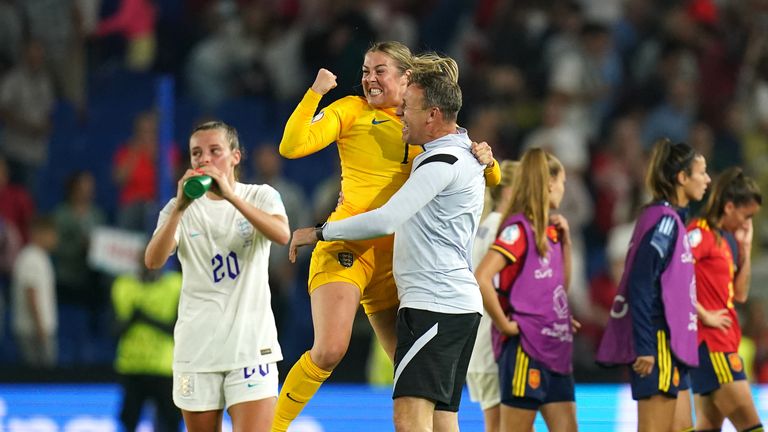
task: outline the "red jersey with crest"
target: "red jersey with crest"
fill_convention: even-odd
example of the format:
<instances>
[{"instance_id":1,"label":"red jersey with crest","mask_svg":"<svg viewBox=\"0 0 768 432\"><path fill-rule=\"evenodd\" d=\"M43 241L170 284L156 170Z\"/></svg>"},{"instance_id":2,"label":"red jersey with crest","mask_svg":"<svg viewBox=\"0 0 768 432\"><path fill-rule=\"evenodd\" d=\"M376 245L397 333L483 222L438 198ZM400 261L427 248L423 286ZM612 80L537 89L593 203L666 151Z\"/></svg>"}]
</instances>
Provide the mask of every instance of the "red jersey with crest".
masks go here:
<instances>
[{"instance_id":1,"label":"red jersey with crest","mask_svg":"<svg viewBox=\"0 0 768 432\"><path fill-rule=\"evenodd\" d=\"M723 330L700 325L698 329L698 338L699 342L705 341L709 350L713 352L737 352L741 336L741 331L733 302L734 290L734 281L736 270L734 255L730 243L721 235L717 235L704 219L694 219L688 226L688 233L691 249L695 262L695 268L697 299L703 308L709 311L727 309L732 322L730 328Z\"/></svg>"},{"instance_id":2,"label":"red jersey with crest","mask_svg":"<svg viewBox=\"0 0 768 432\"><path fill-rule=\"evenodd\" d=\"M521 223L517 223L505 227L500 233L490 249L500 253L510 262L498 274L498 286L501 293L498 297L504 312L509 313L510 309L508 294L503 294L509 292L523 264L520 258L525 256L528 247L524 229ZM547 235L551 240L556 242L558 237L556 228L551 224L547 229Z\"/></svg>"}]
</instances>

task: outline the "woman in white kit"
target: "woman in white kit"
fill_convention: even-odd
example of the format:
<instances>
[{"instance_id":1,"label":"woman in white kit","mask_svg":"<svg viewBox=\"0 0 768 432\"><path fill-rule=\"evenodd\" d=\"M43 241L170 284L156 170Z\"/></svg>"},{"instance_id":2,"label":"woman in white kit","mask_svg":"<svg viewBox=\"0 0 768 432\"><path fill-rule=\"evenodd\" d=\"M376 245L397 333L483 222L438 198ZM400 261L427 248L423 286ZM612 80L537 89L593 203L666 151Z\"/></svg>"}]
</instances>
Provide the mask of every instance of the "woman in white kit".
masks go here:
<instances>
[{"instance_id":1,"label":"woman in white kit","mask_svg":"<svg viewBox=\"0 0 768 432\"><path fill-rule=\"evenodd\" d=\"M177 192L160 213L157 228L147 247L145 261L148 268L161 268L176 250L182 266L183 281L177 321L174 334L173 389L174 402L182 411L188 432L220 431L224 408L228 410L235 431L269 431L275 408L278 385L276 362L282 359L273 313L271 309L267 272L270 242L285 244L289 241L290 231L284 207L278 192L268 185L249 185L237 182L235 170L241 159L241 150L236 129L222 122L207 122L194 129L189 142L191 167L178 182ZM206 195L192 201L182 192L182 185L188 178L205 174L214 180Z\"/></svg>"}]
</instances>

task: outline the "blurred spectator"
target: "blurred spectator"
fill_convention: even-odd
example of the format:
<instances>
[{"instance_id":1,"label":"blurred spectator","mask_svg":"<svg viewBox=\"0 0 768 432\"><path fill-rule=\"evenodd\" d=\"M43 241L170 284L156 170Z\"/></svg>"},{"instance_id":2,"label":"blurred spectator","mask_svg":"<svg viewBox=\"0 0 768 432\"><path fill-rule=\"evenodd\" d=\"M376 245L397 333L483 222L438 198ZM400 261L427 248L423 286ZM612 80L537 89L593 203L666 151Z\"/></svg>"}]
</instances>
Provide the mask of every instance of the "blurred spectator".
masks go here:
<instances>
[{"instance_id":1,"label":"blurred spectator","mask_svg":"<svg viewBox=\"0 0 768 432\"><path fill-rule=\"evenodd\" d=\"M337 75L337 87L325 95L326 100L334 100L350 94L360 93L361 74L360 61L369 45L372 41L376 40L376 35L361 5L351 1L336 2L328 2L334 6L322 17L313 18L312 25L307 29L303 43L302 57L306 70L313 71L325 68Z\"/></svg>"},{"instance_id":2,"label":"blurred spectator","mask_svg":"<svg viewBox=\"0 0 768 432\"><path fill-rule=\"evenodd\" d=\"M724 169L731 166L744 166L745 162L743 154L743 142L746 129L746 117L743 106L737 102L732 102L725 108L723 116L724 116L723 127L715 132L712 157L711 162L712 171L718 173Z\"/></svg>"},{"instance_id":3,"label":"blurred spectator","mask_svg":"<svg viewBox=\"0 0 768 432\"><path fill-rule=\"evenodd\" d=\"M746 124L741 135L742 143L742 151L746 169L757 181L762 190L768 190L768 165L768 34L761 23L760 29L753 32L749 39L741 74L741 92L740 101L745 105ZM768 246L768 215L761 212L756 216L754 225L756 244L761 247L756 252Z\"/></svg>"},{"instance_id":4,"label":"blurred spectator","mask_svg":"<svg viewBox=\"0 0 768 432\"><path fill-rule=\"evenodd\" d=\"M12 286L12 309L13 329L23 362L28 366L38 368L51 368L57 365L58 343L57 339L58 315L56 305L55 275L49 254L53 251L58 241L55 225L50 217L38 217L30 224L30 243L22 249L14 266Z\"/></svg>"},{"instance_id":5,"label":"blurred spectator","mask_svg":"<svg viewBox=\"0 0 768 432\"><path fill-rule=\"evenodd\" d=\"M173 384L172 365L174 344L173 339L173 330L176 318L182 278L180 273L146 269L141 254L140 275L121 275L112 284L112 301L119 332L119 337L115 365L123 391L123 400L119 417L125 432L136 432L144 402L152 402L155 407L154 432L178 432L181 420L181 412L173 403Z\"/></svg>"},{"instance_id":6,"label":"blurred spectator","mask_svg":"<svg viewBox=\"0 0 768 432\"><path fill-rule=\"evenodd\" d=\"M463 108L459 115L459 122L466 125L469 130L473 131L473 135L492 144L494 151L496 159L511 158L521 153L519 137L538 125L538 114L541 102L533 97L529 90L530 85L526 81L521 71L515 67L506 65L496 65L482 64L471 68L461 75L460 81L463 91Z\"/></svg>"},{"instance_id":7,"label":"blurred spectator","mask_svg":"<svg viewBox=\"0 0 768 432\"><path fill-rule=\"evenodd\" d=\"M614 122L607 144L597 149L593 157L590 175L592 182L595 199L595 216L593 221L601 237L600 241L604 241L607 237L609 232L615 225L628 222L633 219L641 199L645 170L644 157L638 120L633 117L621 117Z\"/></svg>"},{"instance_id":8,"label":"blurred spectator","mask_svg":"<svg viewBox=\"0 0 768 432\"><path fill-rule=\"evenodd\" d=\"M461 73L463 77L467 74L486 73L476 68L486 62L493 67L507 68L512 73L521 75L516 81L528 84L521 89L538 96L545 93L546 79L543 45L548 34L548 18L539 2L510 2L484 1L479 3L473 19L474 27L464 34L465 63L471 64L473 68ZM486 90L493 95L494 91L487 86L497 87L497 81L493 79L480 79L484 85L465 92L465 96L472 97L474 92ZM514 40L514 45L508 42Z\"/></svg>"},{"instance_id":9,"label":"blurred spectator","mask_svg":"<svg viewBox=\"0 0 768 432\"><path fill-rule=\"evenodd\" d=\"M629 79L633 80L637 78L634 67L629 67L636 53L642 49L644 43L654 40L653 33L656 28L658 14L657 7L654 3L643 0L627 0L622 2L623 13L613 27L613 34L617 50L625 66Z\"/></svg>"},{"instance_id":10,"label":"blurred spectator","mask_svg":"<svg viewBox=\"0 0 768 432\"><path fill-rule=\"evenodd\" d=\"M747 339L753 342L755 346L755 353L752 368L754 372L754 379L759 383L763 384L768 383L768 319L766 316L766 306L765 299L759 298L752 298L746 305L745 324L743 330L743 339Z\"/></svg>"},{"instance_id":11,"label":"blurred spectator","mask_svg":"<svg viewBox=\"0 0 768 432\"><path fill-rule=\"evenodd\" d=\"M608 320L621 277L623 273L626 256L634 227L634 223L624 223L614 227L609 231L606 251L607 259L607 266L590 281L591 316L583 317L581 333L586 336L591 344L592 352L596 350Z\"/></svg>"},{"instance_id":12,"label":"blurred spectator","mask_svg":"<svg viewBox=\"0 0 768 432\"><path fill-rule=\"evenodd\" d=\"M25 43L23 61L6 75L0 83L0 118L3 122L4 126L0 145L8 163L12 181L21 184L34 195L36 191L36 177L38 169L47 161L49 140L52 128L51 116L55 100L51 81L45 66L46 51L39 42L32 40Z\"/></svg>"},{"instance_id":13,"label":"blurred spectator","mask_svg":"<svg viewBox=\"0 0 768 432\"><path fill-rule=\"evenodd\" d=\"M702 121L698 121L691 126L688 137L686 141L696 152L704 156L707 161L712 160L712 156L714 148L714 137L712 129L708 124Z\"/></svg>"},{"instance_id":14,"label":"blurred spectator","mask_svg":"<svg viewBox=\"0 0 768 432\"><path fill-rule=\"evenodd\" d=\"M266 142L255 148L252 153L253 175L249 182L253 184L268 184L278 191L283 202L288 220L291 227L303 227L313 224L306 211L307 200L300 186L284 177L282 170L283 158L279 155L277 143ZM293 286L296 282L296 266L287 260L288 252L288 245L282 245L272 242L269 259L269 285L272 292L272 302L278 329L282 328L281 323L290 315L289 302ZM309 254L308 250L303 252Z\"/></svg>"},{"instance_id":15,"label":"blurred spectator","mask_svg":"<svg viewBox=\"0 0 768 432\"><path fill-rule=\"evenodd\" d=\"M20 12L13 0L0 0L0 76L17 64L21 56L23 32L22 34L23 25Z\"/></svg>"},{"instance_id":16,"label":"blurred spectator","mask_svg":"<svg viewBox=\"0 0 768 432\"><path fill-rule=\"evenodd\" d=\"M106 222L104 212L94 203L94 192L95 180L89 171L79 171L72 174L67 181L65 200L56 207L53 214L59 236L59 244L53 253L56 270L56 278L60 302L63 308L75 308L86 314L87 328L91 330L81 336L85 338L92 335L99 324L96 318L104 309L106 302L106 296L100 284L100 277L88 263L88 251L90 247L91 229ZM68 341L68 344L79 346L78 341ZM71 326L73 322L67 322L62 325Z\"/></svg>"},{"instance_id":17,"label":"blurred spectator","mask_svg":"<svg viewBox=\"0 0 768 432\"><path fill-rule=\"evenodd\" d=\"M645 111L649 111L663 103L666 97L668 83L678 78L694 82L698 80L698 72L696 60L691 50L681 43L670 40L661 41L657 38L648 37L638 49L632 53L632 57L627 60L633 84L624 90L625 94L624 107L629 110L638 109Z\"/></svg>"},{"instance_id":18,"label":"blurred spectator","mask_svg":"<svg viewBox=\"0 0 768 432\"><path fill-rule=\"evenodd\" d=\"M561 98L566 102L565 119L566 123L590 140L601 128L603 122L613 110L618 89L622 82L622 65L613 47L611 35L607 27L596 23L586 23L581 28L576 44L563 52L553 63L550 79L550 90L554 96Z\"/></svg>"},{"instance_id":19,"label":"blurred spectator","mask_svg":"<svg viewBox=\"0 0 768 432\"><path fill-rule=\"evenodd\" d=\"M393 40L399 41L409 47L413 47L417 46L418 38L418 28L414 17L406 13L405 8L408 2L405 0L369 0L362 2L364 5L364 10L368 20L375 31L377 35L377 39L382 41Z\"/></svg>"},{"instance_id":20,"label":"blurred spectator","mask_svg":"<svg viewBox=\"0 0 768 432\"><path fill-rule=\"evenodd\" d=\"M642 133L643 142L646 149L650 149L651 145L657 140L666 137L675 143L684 141L688 138L690 130L696 116L696 95L694 85L686 79L676 77L667 83L666 97L665 101L651 111L644 123Z\"/></svg>"},{"instance_id":21,"label":"blurred spectator","mask_svg":"<svg viewBox=\"0 0 768 432\"><path fill-rule=\"evenodd\" d=\"M294 108L295 101L299 99L306 89L305 84L309 79L301 58L302 42L305 35L305 27L299 22L289 22L287 18L283 17L284 25L272 23L265 37L262 58L262 64L268 74L268 78L272 95L278 103L285 102L290 103L290 110ZM278 20L279 16L272 16L271 20Z\"/></svg>"},{"instance_id":22,"label":"blurred spectator","mask_svg":"<svg viewBox=\"0 0 768 432\"><path fill-rule=\"evenodd\" d=\"M52 75L59 95L65 100L72 104L81 119L85 119L87 102L86 97L86 85L84 35L81 25L80 12L75 0L25 0L18 3L24 13L30 36L41 43L45 50L45 59L49 71Z\"/></svg>"},{"instance_id":23,"label":"blurred spectator","mask_svg":"<svg viewBox=\"0 0 768 432\"><path fill-rule=\"evenodd\" d=\"M4 158L0 157L0 346L4 337L7 312L6 304L10 304L10 284L13 267L19 252L29 236L29 223L35 212L34 205L30 196L22 187L10 184L7 166Z\"/></svg>"},{"instance_id":24,"label":"blurred spectator","mask_svg":"<svg viewBox=\"0 0 768 432\"><path fill-rule=\"evenodd\" d=\"M118 148L115 154L113 164L113 178L119 187L119 197L117 223L121 228L135 231L146 232L154 227L155 201L157 197L157 179L158 123L157 115L152 111L146 111L137 115L134 120L133 134L125 143ZM176 147L172 145L170 159L173 167L172 172L179 166L179 153Z\"/></svg>"},{"instance_id":25,"label":"blurred spectator","mask_svg":"<svg viewBox=\"0 0 768 432\"><path fill-rule=\"evenodd\" d=\"M9 170L5 159L0 155L0 218L2 218L4 223L8 225L6 230L13 231L13 236L20 239L21 243L26 243L29 239L29 223L35 213L35 206L31 196L24 187L10 183Z\"/></svg>"},{"instance_id":26,"label":"blurred spectator","mask_svg":"<svg viewBox=\"0 0 768 432\"><path fill-rule=\"evenodd\" d=\"M75 0L76 7L78 12L78 16L83 34L87 35L92 33L96 29L100 16L100 12L102 0Z\"/></svg>"},{"instance_id":27,"label":"blurred spectator","mask_svg":"<svg viewBox=\"0 0 768 432\"><path fill-rule=\"evenodd\" d=\"M268 9L256 4L247 7L240 12L234 2L211 3L214 28L209 35L194 46L188 58L185 73L188 89L196 102L209 111L215 109L224 101L245 93L258 94L269 94L269 81L262 62L264 52L263 41L272 24Z\"/></svg>"},{"instance_id":28,"label":"blurred spectator","mask_svg":"<svg viewBox=\"0 0 768 432\"><path fill-rule=\"evenodd\" d=\"M586 138L582 131L567 121L568 103L561 98L549 97L544 105L541 126L530 133L523 146L523 151L535 147L542 148L554 154L561 162L565 168L569 178L568 183L572 174L581 175L587 171L589 160L589 152ZM573 223L569 217L569 223Z\"/></svg>"},{"instance_id":29,"label":"blurred spectator","mask_svg":"<svg viewBox=\"0 0 768 432\"><path fill-rule=\"evenodd\" d=\"M698 116L715 130L722 129L725 118L725 111L736 92L738 76L743 54L743 30L738 30L745 27L740 20L726 20L726 17L736 17L736 14L723 13L723 18L719 22L717 16L705 16L694 14L697 24L695 46L698 62L700 78L697 91L698 99ZM696 4L708 3L713 13L717 13L715 7L710 0L697 0L689 3ZM724 9L729 8L724 4Z\"/></svg>"},{"instance_id":30,"label":"blurred spectator","mask_svg":"<svg viewBox=\"0 0 768 432\"><path fill-rule=\"evenodd\" d=\"M155 28L157 10L152 0L122 0L116 13L100 21L95 30L95 36L101 37L119 32L127 40L126 59L126 65L129 70L141 72L150 69L154 62L156 49Z\"/></svg>"},{"instance_id":31,"label":"blurred spectator","mask_svg":"<svg viewBox=\"0 0 768 432\"><path fill-rule=\"evenodd\" d=\"M622 12L622 8L625 1L603 0L577 0L584 12L585 18L591 21L597 22L606 26L610 26L617 22L621 16Z\"/></svg>"}]
</instances>

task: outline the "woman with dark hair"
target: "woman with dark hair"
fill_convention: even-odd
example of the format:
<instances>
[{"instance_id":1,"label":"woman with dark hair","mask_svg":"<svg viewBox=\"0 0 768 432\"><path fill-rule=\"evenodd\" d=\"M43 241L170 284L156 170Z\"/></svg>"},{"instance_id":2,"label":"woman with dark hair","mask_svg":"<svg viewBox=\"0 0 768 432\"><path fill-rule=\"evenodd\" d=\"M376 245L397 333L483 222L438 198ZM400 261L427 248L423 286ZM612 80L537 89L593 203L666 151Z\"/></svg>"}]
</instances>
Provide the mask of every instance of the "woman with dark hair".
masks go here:
<instances>
[{"instance_id":1,"label":"woman with dark hair","mask_svg":"<svg viewBox=\"0 0 768 432\"><path fill-rule=\"evenodd\" d=\"M268 262L271 243L286 244L290 237L287 216L279 193L269 185L244 184L237 181L237 169L242 159L242 150L236 129L222 122L212 121L196 126L189 138L190 166L177 183L177 193L160 212L156 229L145 251L145 265L152 270L162 268L171 254L177 253L182 269L182 281L178 317L174 331L173 374L173 401L181 410L188 431L220 431L225 408L232 419L233 430L264 432L270 430L278 393L278 374L276 362L283 359L271 304L268 277ZM185 180L202 175L210 176L212 183L205 194L194 200L183 192Z\"/></svg>"},{"instance_id":2,"label":"woman with dark hair","mask_svg":"<svg viewBox=\"0 0 768 432\"><path fill-rule=\"evenodd\" d=\"M654 200L643 208L635 226L626 260L625 270L610 313L610 319L597 353L597 361L603 364L631 364L630 372L632 396L638 403L638 431L672 431L674 426L690 427L690 403L684 404L688 412L676 411L676 396L681 392L681 400L689 393L686 373L687 368L699 365L696 351L697 323L695 304L695 283L693 261L684 223L688 204L703 198L710 180L706 170L706 159L684 143L673 144L665 139L657 142L653 149L646 175L646 184Z\"/></svg>"},{"instance_id":3,"label":"woman with dark hair","mask_svg":"<svg viewBox=\"0 0 768 432\"><path fill-rule=\"evenodd\" d=\"M688 234L695 263L698 314L701 324L698 337L699 367L692 370L691 375L696 417L696 430L703 431L720 430L726 417L740 431L763 431L762 425L758 416L738 349L741 338L741 331L733 302L744 303L748 298L751 269L751 249L753 233L752 218L759 211L762 201L760 189L754 180L744 175L740 167L726 169L715 181L701 218L694 219L688 226Z\"/></svg>"}]
</instances>

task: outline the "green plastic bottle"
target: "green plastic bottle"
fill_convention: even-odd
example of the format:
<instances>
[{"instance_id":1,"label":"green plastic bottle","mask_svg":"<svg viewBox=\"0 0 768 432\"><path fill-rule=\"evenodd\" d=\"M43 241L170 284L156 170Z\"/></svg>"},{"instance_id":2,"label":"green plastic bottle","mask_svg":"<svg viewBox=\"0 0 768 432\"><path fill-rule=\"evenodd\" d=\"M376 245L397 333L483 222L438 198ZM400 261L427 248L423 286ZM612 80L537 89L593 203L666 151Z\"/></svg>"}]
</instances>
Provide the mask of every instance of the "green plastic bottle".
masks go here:
<instances>
[{"instance_id":1,"label":"green plastic bottle","mask_svg":"<svg viewBox=\"0 0 768 432\"><path fill-rule=\"evenodd\" d=\"M207 175L198 175L200 176L195 176L188 179L184 182L183 187L184 194L191 199L196 199L204 195L209 189L213 181L211 177Z\"/></svg>"}]
</instances>

